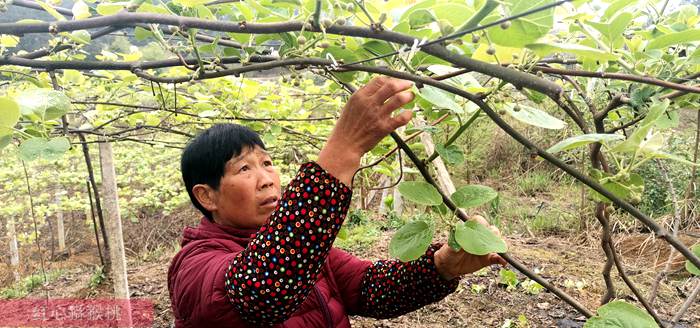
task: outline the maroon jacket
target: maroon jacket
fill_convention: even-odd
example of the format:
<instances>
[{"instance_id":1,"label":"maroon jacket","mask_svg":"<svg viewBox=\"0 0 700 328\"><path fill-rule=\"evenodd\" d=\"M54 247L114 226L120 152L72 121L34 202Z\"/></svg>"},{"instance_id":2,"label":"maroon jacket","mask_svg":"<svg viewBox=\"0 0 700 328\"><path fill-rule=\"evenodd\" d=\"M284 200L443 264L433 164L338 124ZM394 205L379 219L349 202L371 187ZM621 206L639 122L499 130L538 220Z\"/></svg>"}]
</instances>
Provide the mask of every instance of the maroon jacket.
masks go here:
<instances>
[{"instance_id":1,"label":"maroon jacket","mask_svg":"<svg viewBox=\"0 0 700 328\"><path fill-rule=\"evenodd\" d=\"M168 274L168 287L171 295L176 327L243 327L248 326L236 312L227 298L227 294L224 283L226 270L230 262L244 247L257 230L241 230L213 223L203 217L197 228L186 227L183 233L182 249L173 259ZM361 260L337 248L332 248L323 270L316 283L314 290L292 317L277 327L350 327L347 315L357 311L361 280L371 262Z\"/></svg>"},{"instance_id":2,"label":"maroon jacket","mask_svg":"<svg viewBox=\"0 0 700 328\"><path fill-rule=\"evenodd\" d=\"M421 258L411 262L389 261L369 263L331 246L345 218L352 194L350 189L315 163L306 163L290 183L270 219L258 230L241 230L216 224L204 218L197 228L186 228L183 234L182 248L172 261L168 276L168 286L177 327L239 327L256 326L297 327L349 327L348 315L353 314L381 318L395 317L441 299L455 290L459 279L448 281L441 278L434 265L433 254L439 245L432 245Z\"/></svg>"}]
</instances>

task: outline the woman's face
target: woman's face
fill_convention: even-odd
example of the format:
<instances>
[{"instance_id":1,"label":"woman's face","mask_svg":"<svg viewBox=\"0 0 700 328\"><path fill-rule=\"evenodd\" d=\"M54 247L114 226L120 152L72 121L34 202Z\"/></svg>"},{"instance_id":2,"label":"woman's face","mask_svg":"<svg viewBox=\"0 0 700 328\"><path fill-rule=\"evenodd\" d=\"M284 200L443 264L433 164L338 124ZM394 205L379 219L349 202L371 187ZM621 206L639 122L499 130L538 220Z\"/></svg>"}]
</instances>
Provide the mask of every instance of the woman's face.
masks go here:
<instances>
[{"instance_id":1,"label":"woman's face","mask_svg":"<svg viewBox=\"0 0 700 328\"><path fill-rule=\"evenodd\" d=\"M224 175L221 179L218 190L212 190L213 196L212 200L215 208L210 210L216 223L239 228L257 228L265 223L277 207L280 197L280 180L277 172L268 153L258 146L244 148L239 156L233 158L226 163Z\"/></svg>"}]
</instances>

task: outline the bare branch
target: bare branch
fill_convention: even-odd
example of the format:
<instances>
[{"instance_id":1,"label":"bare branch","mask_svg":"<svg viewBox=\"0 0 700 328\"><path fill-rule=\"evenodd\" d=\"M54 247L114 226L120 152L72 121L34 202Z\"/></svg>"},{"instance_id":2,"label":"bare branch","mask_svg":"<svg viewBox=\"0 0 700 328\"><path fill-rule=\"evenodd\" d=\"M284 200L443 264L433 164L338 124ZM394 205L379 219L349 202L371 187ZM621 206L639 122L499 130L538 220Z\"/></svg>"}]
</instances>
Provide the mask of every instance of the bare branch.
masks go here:
<instances>
[{"instance_id":1,"label":"bare branch","mask_svg":"<svg viewBox=\"0 0 700 328\"><path fill-rule=\"evenodd\" d=\"M631 81L646 84L660 86L665 88L694 93L700 93L700 87L694 86L690 86L671 82L657 79L652 77L640 76L629 74L619 73L597 72L563 69L541 66L536 66L531 69L534 71L540 71L544 73L573 76L619 80Z\"/></svg>"}]
</instances>

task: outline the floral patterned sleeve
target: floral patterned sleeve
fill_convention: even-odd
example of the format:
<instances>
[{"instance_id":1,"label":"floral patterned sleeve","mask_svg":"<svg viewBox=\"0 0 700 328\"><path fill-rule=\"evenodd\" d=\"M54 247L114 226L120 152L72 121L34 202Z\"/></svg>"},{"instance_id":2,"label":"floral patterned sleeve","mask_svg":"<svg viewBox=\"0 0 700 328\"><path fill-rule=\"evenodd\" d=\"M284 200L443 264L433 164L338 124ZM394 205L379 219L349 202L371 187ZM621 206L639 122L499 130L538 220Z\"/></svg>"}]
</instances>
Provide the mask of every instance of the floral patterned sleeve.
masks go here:
<instances>
[{"instance_id":1,"label":"floral patterned sleeve","mask_svg":"<svg viewBox=\"0 0 700 328\"><path fill-rule=\"evenodd\" d=\"M269 222L261 227L257 234L250 242L245 249L232 260L227 270L225 283L230 301L244 320L256 325L268 325L283 322L293 314L310 293L315 283L348 210L352 194L352 190L327 172L314 162L303 164L297 176L290 182Z\"/></svg>"},{"instance_id":2,"label":"floral patterned sleeve","mask_svg":"<svg viewBox=\"0 0 700 328\"><path fill-rule=\"evenodd\" d=\"M438 273L434 264L434 254L440 248L441 244L435 244L430 246L424 255L415 261L403 262L396 260L382 260L376 262L368 268L362 282L359 311L359 315L377 318L392 318L416 310L428 304L439 301L456 290L460 279L445 280Z\"/></svg>"}]
</instances>

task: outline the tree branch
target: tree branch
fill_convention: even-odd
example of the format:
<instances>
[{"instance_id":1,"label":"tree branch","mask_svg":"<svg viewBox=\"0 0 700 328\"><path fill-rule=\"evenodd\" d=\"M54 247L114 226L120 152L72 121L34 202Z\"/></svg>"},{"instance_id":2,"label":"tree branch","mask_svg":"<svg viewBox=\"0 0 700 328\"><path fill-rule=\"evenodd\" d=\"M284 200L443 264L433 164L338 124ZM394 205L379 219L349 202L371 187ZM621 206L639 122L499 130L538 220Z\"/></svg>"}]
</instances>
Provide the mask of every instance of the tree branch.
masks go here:
<instances>
[{"instance_id":1,"label":"tree branch","mask_svg":"<svg viewBox=\"0 0 700 328\"><path fill-rule=\"evenodd\" d=\"M618 73L596 72L577 70L560 69L556 68L541 66L536 66L531 69L534 71L540 71L544 73L573 76L619 80L631 81L646 84L660 86L665 88L694 93L700 93L700 87L685 85L662 80L657 79L652 77L640 76L630 74Z\"/></svg>"},{"instance_id":2,"label":"tree branch","mask_svg":"<svg viewBox=\"0 0 700 328\"><path fill-rule=\"evenodd\" d=\"M223 21L212 21L195 18L146 13L121 12L114 15L97 17L74 21L63 21L47 23L29 23L25 24L9 23L0 23L0 34L21 35L32 33L47 33L54 30L57 32L82 30L110 26L132 26L136 24L158 24L178 27L182 30L190 28L195 28L213 31L258 34L270 34L300 31L304 23L296 21L277 23L246 23ZM552 97L558 97L563 90L559 85L524 72L479 61L470 58L450 51L442 45L433 44L421 48L424 52L452 63L458 66L502 79L518 87L524 87L539 91ZM326 33L359 37L365 37L409 45L422 41L411 36L391 31L371 29L363 27L339 25L335 24L326 29ZM315 27L308 31L322 32Z\"/></svg>"}]
</instances>

